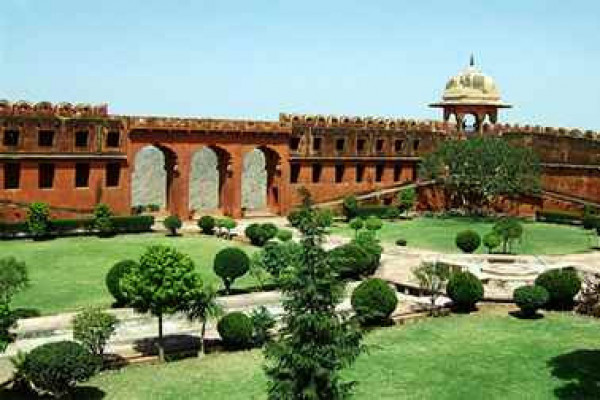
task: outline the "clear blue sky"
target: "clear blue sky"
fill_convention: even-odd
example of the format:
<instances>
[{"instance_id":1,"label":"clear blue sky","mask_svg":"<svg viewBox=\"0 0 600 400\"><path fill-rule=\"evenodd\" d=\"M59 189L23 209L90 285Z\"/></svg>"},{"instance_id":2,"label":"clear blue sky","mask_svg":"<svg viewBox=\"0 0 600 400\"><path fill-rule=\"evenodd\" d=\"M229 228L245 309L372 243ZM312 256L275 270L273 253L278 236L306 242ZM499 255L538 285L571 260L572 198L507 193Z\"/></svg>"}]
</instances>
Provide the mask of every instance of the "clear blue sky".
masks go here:
<instances>
[{"instance_id":1,"label":"clear blue sky","mask_svg":"<svg viewBox=\"0 0 600 400\"><path fill-rule=\"evenodd\" d=\"M429 118L439 118L439 111L427 109L427 104L438 99L448 77L464 68L472 51L480 68L497 79L505 100L517 106L500 117L502 121L600 129L600 1L528 0L444 1L366 1L185 0L0 0L0 98L100 103L108 102L112 113L275 119L279 112L301 112Z\"/></svg>"}]
</instances>

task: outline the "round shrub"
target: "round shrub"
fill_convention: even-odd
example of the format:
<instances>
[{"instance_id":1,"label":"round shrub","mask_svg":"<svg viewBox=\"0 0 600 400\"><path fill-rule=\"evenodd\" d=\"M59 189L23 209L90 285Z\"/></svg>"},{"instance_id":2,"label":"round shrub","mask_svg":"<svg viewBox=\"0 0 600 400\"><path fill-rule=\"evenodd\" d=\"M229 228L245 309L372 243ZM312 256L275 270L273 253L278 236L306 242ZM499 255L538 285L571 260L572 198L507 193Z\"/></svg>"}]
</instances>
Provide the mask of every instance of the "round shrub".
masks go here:
<instances>
[{"instance_id":1,"label":"round shrub","mask_svg":"<svg viewBox=\"0 0 600 400\"><path fill-rule=\"evenodd\" d=\"M253 223L246 227L245 232L246 237L250 240L251 244L260 247L264 246L267 242L275 237L278 231L278 229L275 225L270 223L262 224Z\"/></svg>"},{"instance_id":2,"label":"round shrub","mask_svg":"<svg viewBox=\"0 0 600 400\"><path fill-rule=\"evenodd\" d=\"M46 203L34 202L29 205L27 216L27 225L28 231L32 234L34 238L42 238L48 235L50 227L50 211L49 207Z\"/></svg>"},{"instance_id":3,"label":"round shrub","mask_svg":"<svg viewBox=\"0 0 600 400\"><path fill-rule=\"evenodd\" d=\"M182 226L182 222L180 218L176 215L171 215L166 218L163 222L164 227L169 230L172 236L174 236L177 234L177 230L181 228Z\"/></svg>"},{"instance_id":4,"label":"round shrub","mask_svg":"<svg viewBox=\"0 0 600 400\"><path fill-rule=\"evenodd\" d=\"M547 307L551 309L562 310L566 310L571 309L574 305L574 298L581 288L581 280L573 268L564 268L562 269L552 269L544 272L537 277L535 281L536 285L544 287L548 291L549 297Z\"/></svg>"},{"instance_id":5,"label":"round shrub","mask_svg":"<svg viewBox=\"0 0 600 400\"><path fill-rule=\"evenodd\" d=\"M225 347L229 349L246 349L252 346L253 338L253 327L251 319L242 312L232 312L222 317L217 324L217 329Z\"/></svg>"},{"instance_id":6,"label":"round shrub","mask_svg":"<svg viewBox=\"0 0 600 400\"><path fill-rule=\"evenodd\" d=\"M127 298L121 286L121 280L133 267L137 265L137 262L133 260L122 260L113 265L107 274L105 280L106 287L115 300L117 306L123 306L127 304Z\"/></svg>"},{"instance_id":7,"label":"round shrub","mask_svg":"<svg viewBox=\"0 0 600 400\"><path fill-rule=\"evenodd\" d=\"M250 265L250 259L244 251L235 247L230 247L222 250L215 256L214 263L214 271L223 281L226 290L229 294L231 286L235 280L248 272Z\"/></svg>"},{"instance_id":8,"label":"round shrub","mask_svg":"<svg viewBox=\"0 0 600 400\"><path fill-rule=\"evenodd\" d=\"M275 278L279 277L282 270L296 264L300 260L302 253L302 246L294 241L278 242L271 241L266 244L260 252L260 259L263 266L266 271Z\"/></svg>"},{"instance_id":9,"label":"round shrub","mask_svg":"<svg viewBox=\"0 0 600 400\"><path fill-rule=\"evenodd\" d=\"M545 306L549 298L549 293L544 287L536 285L525 285L515 289L513 293L513 300L521 310L522 316L530 317L536 314L537 310Z\"/></svg>"},{"instance_id":10,"label":"round shrub","mask_svg":"<svg viewBox=\"0 0 600 400\"><path fill-rule=\"evenodd\" d=\"M358 233L355 239L351 242L359 246L369 254L371 259L369 264L367 268L363 273L365 275L370 275L374 273L379 266L381 257L383 250L373 231L364 231Z\"/></svg>"},{"instance_id":11,"label":"round shrub","mask_svg":"<svg viewBox=\"0 0 600 400\"><path fill-rule=\"evenodd\" d=\"M279 229L277 235L277 237L280 241L285 242L289 241L292 239L293 235L292 231L287 229Z\"/></svg>"},{"instance_id":12,"label":"round shrub","mask_svg":"<svg viewBox=\"0 0 600 400\"><path fill-rule=\"evenodd\" d=\"M361 323L367 325L380 324L388 320L391 314L396 308L398 301L395 291L384 281L378 278L373 278L364 281L356 287L351 296L351 302L352 306L355 311L358 318Z\"/></svg>"},{"instance_id":13,"label":"round shrub","mask_svg":"<svg viewBox=\"0 0 600 400\"><path fill-rule=\"evenodd\" d=\"M360 276L367 275L373 260L371 255L362 247L354 242L336 247L328 252L328 259L332 266L337 270L340 277L343 278L358 279Z\"/></svg>"},{"instance_id":14,"label":"round shrub","mask_svg":"<svg viewBox=\"0 0 600 400\"><path fill-rule=\"evenodd\" d=\"M497 233L492 231L492 232L487 233L483 238L483 243L486 248L487 248L489 253L490 253L502 243L502 239Z\"/></svg>"},{"instance_id":15,"label":"round shrub","mask_svg":"<svg viewBox=\"0 0 600 400\"><path fill-rule=\"evenodd\" d=\"M275 225L271 223L266 223L262 225L263 232L265 236L265 242L274 238L275 238L279 230L276 225Z\"/></svg>"},{"instance_id":16,"label":"round shrub","mask_svg":"<svg viewBox=\"0 0 600 400\"><path fill-rule=\"evenodd\" d=\"M396 242L395 242L397 246L406 246L407 244L407 240L405 239L397 239Z\"/></svg>"},{"instance_id":17,"label":"round shrub","mask_svg":"<svg viewBox=\"0 0 600 400\"><path fill-rule=\"evenodd\" d=\"M100 359L94 356L81 345L70 341L63 341L44 344L38 347L26 355L22 368L23 374L36 389L50 393L56 397L62 397L68 394L78 382L85 382L96 373L100 366Z\"/></svg>"},{"instance_id":18,"label":"round shrub","mask_svg":"<svg viewBox=\"0 0 600 400\"><path fill-rule=\"evenodd\" d=\"M357 217L353 219L352 219L349 224L349 227L356 232L357 232L363 228L364 226L364 221L361 217Z\"/></svg>"},{"instance_id":19,"label":"round shrub","mask_svg":"<svg viewBox=\"0 0 600 400\"><path fill-rule=\"evenodd\" d=\"M459 232L456 236L456 240L455 238L456 246L460 249L465 253L472 253L478 249L481 243L481 239L478 233L472 230L466 230Z\"/></svg>"},{"instance_id":20,"label":"round shrub","mask_svg":"<svg viewBox=\"0 0 600 400\"><path fill-rule=\"evenodd\" d=\"M470 311L474 309L477 302L483 299L484 289L480 280L473 274L467 271L452 273L447 286L447 294L451 299L455 308L460 311Z\"/></svg>"},{"instance_id":21,"label":"round shrub","mask_svg":"<svg viewBox=\"0 0 600 400\"><path fill-rule=\"evenodd\" d=\"M383 224L382 220L377 217L373 216L371 216L366 219L365 224L365 228L370 231L376 231L381 229L383 225Z\"/></svg>"},{"instance_id":22,"label":"round shrub","mask_svg":"<svg viewBox=\"0 0 600 400\"><path fill-rule=\"evenodd\" d=\"M207 235L211 235L214 233L214 229L216 224L215 218L207 215L208 216L202 216L198 221L198 226L202 232L202 233Z\"/></svg>"}]
</instances>

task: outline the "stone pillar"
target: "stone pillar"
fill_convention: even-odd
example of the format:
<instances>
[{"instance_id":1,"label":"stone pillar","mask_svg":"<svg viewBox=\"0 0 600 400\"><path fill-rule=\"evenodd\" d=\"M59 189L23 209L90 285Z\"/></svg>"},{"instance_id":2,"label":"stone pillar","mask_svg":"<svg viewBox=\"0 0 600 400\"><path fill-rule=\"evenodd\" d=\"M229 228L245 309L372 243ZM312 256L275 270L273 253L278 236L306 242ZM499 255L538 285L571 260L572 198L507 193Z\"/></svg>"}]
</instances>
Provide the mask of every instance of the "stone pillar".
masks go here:
<instances>
[{"instance_id":1,"label":"stone pillar","mask_svg":"<svg viewBox=\"0 0 600 400\"><path fill-rule=\"evenodd\" d=\"M243 161L241 146L237 146L231 150L231 157L228 164L226 173L227 175L223 190L223 205L224 213L234 218L241 218L243 215L241 206L242 202L242 183Z\"/></svg>"}]
</instances>

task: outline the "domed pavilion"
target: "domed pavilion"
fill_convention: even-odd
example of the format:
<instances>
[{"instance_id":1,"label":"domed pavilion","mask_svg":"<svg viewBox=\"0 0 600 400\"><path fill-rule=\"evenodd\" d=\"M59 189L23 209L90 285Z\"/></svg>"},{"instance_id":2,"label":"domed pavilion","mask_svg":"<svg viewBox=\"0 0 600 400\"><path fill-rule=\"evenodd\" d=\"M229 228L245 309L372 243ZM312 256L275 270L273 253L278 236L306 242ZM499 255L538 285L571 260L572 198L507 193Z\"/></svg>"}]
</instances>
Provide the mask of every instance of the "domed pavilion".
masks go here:
<instances>
[{"instance_id":1,"label":"domed pavilion","mask_svg":"<svg viewBox=\"0 0 600 400\"><path fill-rule=\"evenodd\" d=\"M454 116L459 131L465 131L467 127L466 124L466 117L470 115L474 117L474 123L471 129L477 132L482 133L484 122L496 123L499 109L513 107L509 104L505 103L501 100L500 92L493 78L483 73L475 65L473 56L471 56L470 65L457 75L449 79L444 90L441 102L430 104L430 107L442 108L444 115L444 121L447 122Z\"/></svg>"}]
</instances>

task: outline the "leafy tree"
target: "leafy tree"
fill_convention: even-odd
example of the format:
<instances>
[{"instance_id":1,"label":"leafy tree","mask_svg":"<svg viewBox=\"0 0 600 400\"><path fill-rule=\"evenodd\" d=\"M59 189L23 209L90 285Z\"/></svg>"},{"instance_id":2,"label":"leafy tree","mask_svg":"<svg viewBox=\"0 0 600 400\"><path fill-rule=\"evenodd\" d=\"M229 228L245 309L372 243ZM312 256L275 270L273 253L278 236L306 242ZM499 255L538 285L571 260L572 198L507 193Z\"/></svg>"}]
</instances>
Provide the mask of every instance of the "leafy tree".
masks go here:
<instances>
[{"instance_id":1,"label":"leafy tree","mask_svg":"<svg viewBox=\"0 0 600 400\"><path fill-rule=\"evenodd\" d=\"M436 151L429 154L423 159L420 171L420 177L427 180L436 179L444 188L449 197L450 203L471 213L480 213L500 197L505 196L511 198L538 193L541 187L540 180L541 167L537 156L531 149L513 146L506 139L487 137L478 137L465 140L451 140L442 142Z\"/></svg>"},{"instance_id":2,"label":"leafy tree","mask_svg":"<svg viewBox=\"0 0 600 400\"><path fill-rule=\"evenodd\" d=\"M26 265L24 262L18 262L14 257L0 258L0 353L4 352L6 348L13 338L9 331L15 324L17 320L16 314L10 307L10 303L14 295L28 286L29 282Z\"/></svg>"},{"instance_id":3,"label":"leafy tree","mask_svg":"<svg viewBox=\"0 0 600 400\"><path fill-rule=\"evenodd\" d=\"M130 270L122 280L122 288L126 295L129 304L139 312L149 312L158 318L158 343L159 359L164 362L163 327L163 316L180 311L186 311L188 307L197 297L202 282L195 270L194 264L190 257L180 252L176 248L160 245L147 247L146 252L142 255L138 264L132 265Z\"/></svg>"},{"instance_id":4,"label":"leafy tree","mask_svg":"<svg viewBox=\"0 0 600 400\"><path fill-rule=\"evenodd\" d=\"M352 364L362 350L361 341L362 335L356 324L345 314L336 312L336 306L343 300L345 283L337 277L336 268L330 264L322 245L325 228L319 224L317 215L312 207L310 197L304 193L303 205L297 225L302 235L302 254L300 263L287 270L280 280L281 287L284 297L283 303L284 313L280 333L275 341L267 345L265 352L267 364L265 368L268 379L268 399L329 399L334 400L346 398L352 390L354 382L344 382L339 374L342 369Z\"/></svg>"},{"instance_id":5,"label":"leafy tree","mask_svg":"<svg viewBox=\"0 0 600 400\"><path fill-rule=\"evenodd\" d=\"M357 237L358 233L364 226L364 221L361 217L357 217L353 219L352 219L349 224L349 227L355 231L355 237Z\"/></svg>"},{"instance_id":6,"label":"leafy tree","mask_svg":"<svg viewBox=\"0 0 600 400\"><path fill-rule=\"evenodd\" d=\"M356 215L358 207L358 202L357 198L353 195L348 195L350 196L346 196L343 200L343 212L346 217L346 220L349 221L356 217Z\"/></svg>"},{"instance_id":7,"label":"leafy tree","mask_svg":"<svg viewBox=\"0 0 600 400\"><path fill-rule=\"evenodd\" d=\"M500 220L494 225L493 230L501 239L503 248L503 253L512 252L512 245L514 241L520 239L523 233L523 227L521 223L518 219L514 218L507 217Z\"/></svg>"},{"instance_id":8,"label":"leafy tree","mask_svg":"<svg viewBox=\"0 0 600 400\"><path fill-rule=\"evenodd\" d=\"M430 297L430 314L434 315L436 307L436 301L441 296L450 277L450 270L447 264L439 262L423 262L420 266L413 270L413 274L418 281L421 289L429 293Z\"/></svg>"},{"instance_id":9,"label":"leafy tree","mask_svg":"<svg viewBox=\"0 0 600 400\"><path fill-rule=\"evenodd\" d=\"M107 204L100 203L95 206L94 211L94 215L93 226L98 232L99 236L106 237L114 235L114 227L113 223L111 219L112 215L112 212Z\"/></svg>"},{"instance_id":10,"label":"leafy tree","mask_svg":"<svg viewBox=\"0 0 600 400\"><path fill-rule=\"evenodd\" d=\"M407 213L414 207L417 197L417 191L413 188L409 188L403 190L398 193L397 199L400 211Z\"/></svg>"},{"instance_id":11,"label":"leafy tree","mask_svg":"<svg viewBox=\"0 0 600 400\"><path fill-rule=\"evenodd\" d=\"M104 347L116 329L117 319L116 317L99 309L93 308L89 308L76 315L73 320L73 338L84 346L94 355L102 356L104 352Z\"/></svg>"},{"instance_id":12,"label":"leafy tree","mask_svg":"<svg viewBox=\"0 0 600 400\"><path fill-rule=\"evenodd\" d=\"M49 233L50 227L50 210L48 204L39 202L30 203L27 216L27 224L28 230L34 238L39 239L46 237Z\"/></svg>"},{"instance_id":13,"label":"leafy tree","mask_svg":"<svg viewBox=\"0 0 600 400\"><path fill-rule=\"evenodd\" d=\"M265 306L261 306L252 310L250 314L250 318L252 323L253 329L253 338L254 344L258 346L262 346L266 343L271 339L271 335L270 331L275 327L276 321L274 317Z\"/></svg>"},{"instance_id":14,"label":"leafy tree","mask_svg":"<svg viewBox=\"0 0 600 400\"><path fill-rule=\"evenodd\" d=\"M217 292L213 286L203 286L196 294L189 304L186 307L186 315L190 321L199 320L202 322L200 339L200 348L199 355L203 355L205 347L204 345L205 339L207 321L211 318L219 317L222 314L223 310L217 299Z\"/></svg>"},{"instance_id":15,"label":"leafy tree","mask_svg":"<svg viewBox=\"0 0 600 400\"><path fill-rule=\"evenodd\" d=\"M366 229L376 234L376 232L382 228L383 224L382 220L380 218L373 216L371 216L366 219L365 224Z\"/></svg>"},{"instance_id":16,"label":"leafy tree","mask_svg":"<svg viewBox=\"0 0 600 400\"><path fill-rule=\"evenodd\" d=\"M280 274L284 268L294 265L298 262L301 257L302 251L301 245L292 241L279 243L277 242L270 242L266 244L262 250L258 252L259 257L259 261L264 269L272 276L275 278L279 278Z\"/></svg>"}]
</instances>

